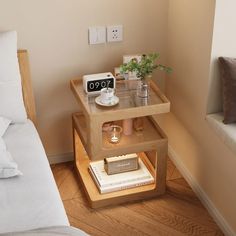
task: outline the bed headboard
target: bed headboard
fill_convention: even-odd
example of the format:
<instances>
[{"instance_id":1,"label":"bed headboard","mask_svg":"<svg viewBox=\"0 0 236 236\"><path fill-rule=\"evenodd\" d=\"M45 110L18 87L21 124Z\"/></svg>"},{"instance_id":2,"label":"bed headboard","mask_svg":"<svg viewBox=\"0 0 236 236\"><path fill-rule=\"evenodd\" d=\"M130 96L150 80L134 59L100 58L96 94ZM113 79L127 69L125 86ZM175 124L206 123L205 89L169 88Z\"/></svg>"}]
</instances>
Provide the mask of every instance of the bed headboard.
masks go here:
<instances>
[{"instance_id":1,"label":"bed headboard","mask_svg":"<svg viewBox=\"0 0 236 236\"><path fill-rule=\"evenodd\" d=\"M36 116L35 103L32 85L31 80L30 72L29 67L29 62L27 50L18 50L18 58L20 70L21 77L22 83L22 87L24 103L28 118L36 125Z\"/></svg>"}]
</instances>

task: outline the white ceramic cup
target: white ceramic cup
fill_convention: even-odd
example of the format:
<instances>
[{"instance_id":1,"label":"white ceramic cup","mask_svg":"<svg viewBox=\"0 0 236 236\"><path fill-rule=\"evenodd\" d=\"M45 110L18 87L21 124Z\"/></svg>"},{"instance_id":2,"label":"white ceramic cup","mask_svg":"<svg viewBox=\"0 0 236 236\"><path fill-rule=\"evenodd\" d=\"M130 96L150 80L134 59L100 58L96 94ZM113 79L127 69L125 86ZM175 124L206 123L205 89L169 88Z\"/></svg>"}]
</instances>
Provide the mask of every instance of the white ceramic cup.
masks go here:
<instances>
[{"instance_id":1,"label":"white ceramic cup","mask_svg":"<svg viewBox=\"0 0 236 236\"><path fill-rule=\"evenodd\" d=\"M102 90L101 88L100 100L102 103L107 104L108 104L113 100L114 96L114 89L112 88L103 88Z\"/></svg>"}]
</instances>

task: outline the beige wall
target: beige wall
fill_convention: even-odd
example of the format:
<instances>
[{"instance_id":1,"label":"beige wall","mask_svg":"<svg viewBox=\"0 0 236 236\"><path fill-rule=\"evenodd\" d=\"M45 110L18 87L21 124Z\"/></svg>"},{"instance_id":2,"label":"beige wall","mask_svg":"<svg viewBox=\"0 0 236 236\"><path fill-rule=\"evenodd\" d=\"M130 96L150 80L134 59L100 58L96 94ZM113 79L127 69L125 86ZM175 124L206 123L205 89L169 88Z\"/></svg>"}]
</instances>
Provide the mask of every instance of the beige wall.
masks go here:
<instances>
[{"instance_id":1,"label":"beige wall","mask_svg":"<svg viewBox=\"0 0 236 236\"><path fill-rule=\"evenodd\" d=\"M182 0L169 0L169 24L168 37L169 41L168 48L168 64L175 69L167 82L167 94L171 101L173 114L175 114L196 141L197 145L195 150L189 150L188 141L185 139L181 141L185 143L185 153L196 153L192 155L179 156L183 165L189 172L223 217L236 232L236 223L235 219L236 213L236 206L235 202L236 196L236 170L236 159L234 154L230 151L210 128L205 120L208 95L208 85L210 81L211 61L211 51L215 6L215 0L200 0L196 1ZM234 15L235 3L230 6L224 1L218 0L216 7L216 19L215 24L221 24L221 28L228 26L219 20L228 15ZM182 137L174 135L176 139L171 141L178 144ZM228 27L228 31L232 31L236 27ZM220 32L214 32L214 35L220 35ZM221 8L223 14L218 14ZM172 132L176 132L173 126ZM227 2L233 3L233 0ZM216 43L219 44L219 38Z\"/></svg>"},{"instance_id":2,"label":"beige wall","mask_svg":"<svg viewBox=\"0 0 236 236\"><path fill-rule=\"evenodd\" d=\"M150 52L157 51L161 53L162 57L162 63L165 63L166 47L166 35L168 3L166 0L76 0L43 0L39 1L25 0L0 0L0 31L13 29L17 30L19 39L18 43L20 48L26 48L29 50L33 83L35 93L39 127L39 131L46 149L48 155L56 155L66 153L72 151L71 139L71 124L70 117L71 113L79 109L69 89L69 80L79 75L109 71L113 71L113 68L121 63L123 54ZM88 42L87 30L89 26L109 25L111 24L123 24L124 28L124 42L118 43L90 46Z\"/></svg>"},{"instance_id":3,"label":"beige wall","mask_svg":"<svg viewBox=\"0 0 236 236\"><path fill-rule=\"evenodd\" d=\"M236 29L236 19L235 15L236 1L234 0L229 0L225 1L217 0L216 3L216 8L214 26L214 30L212 48L211 71L209 85L209 94L207 112L211 113L223 110L222 109L222 98L221 83L219 75L219 70L218 66L217 59L220 56L232 57L236 57L236 31L233 29Z\"/></svg>"}]
</instances>

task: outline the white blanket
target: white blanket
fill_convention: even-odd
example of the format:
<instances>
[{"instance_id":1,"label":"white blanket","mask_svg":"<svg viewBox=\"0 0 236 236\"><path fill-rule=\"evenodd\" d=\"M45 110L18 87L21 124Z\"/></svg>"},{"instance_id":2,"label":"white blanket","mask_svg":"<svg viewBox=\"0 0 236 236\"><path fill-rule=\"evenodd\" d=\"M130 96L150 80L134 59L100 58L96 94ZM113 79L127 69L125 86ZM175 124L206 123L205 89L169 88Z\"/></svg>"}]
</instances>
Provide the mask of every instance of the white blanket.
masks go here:
<instances>
[{"instance_id":1,"label":"white blanket","mask_svg":"<svg viewBox=\"0 0 236 236\"><path fill-rule=\"evenodd\" d=\"M3 235L5 236L60 236L84 236L89 235L84 232L80 230L73 227L62 226L58 226L56 227L42 228L34 230L27 231L21 232L9 233Z\"/></svg>"},{"instance_id":2,"label":"white blanket","mask_svg":"<svg viewBox=\"0 0 236 236\"><path fill-rule=\"evenodd\" d=\"M0 179L0 233L13 232L60 225L68 227L69 223L53 177L51 171L49 164L38 134L31 121L28 120L26 123L10 125L3 137L6 144L7 148L18 165L19 169L23 172L23 175L7 179Z\"/></svg>"},{"instance_id":3,"label":"white blanket","mask_svg":"<svg viewBox=\"0 0 236 236\"><path fill-rule=\"evenodd\" d=\"M18 170L17 164L13 159L11 155L8 151L6 147L6 145L2 137L6 131L11 121L9 119L0 116L0 178L7 178L23 174Z\"/></svg>"}]
</instances>

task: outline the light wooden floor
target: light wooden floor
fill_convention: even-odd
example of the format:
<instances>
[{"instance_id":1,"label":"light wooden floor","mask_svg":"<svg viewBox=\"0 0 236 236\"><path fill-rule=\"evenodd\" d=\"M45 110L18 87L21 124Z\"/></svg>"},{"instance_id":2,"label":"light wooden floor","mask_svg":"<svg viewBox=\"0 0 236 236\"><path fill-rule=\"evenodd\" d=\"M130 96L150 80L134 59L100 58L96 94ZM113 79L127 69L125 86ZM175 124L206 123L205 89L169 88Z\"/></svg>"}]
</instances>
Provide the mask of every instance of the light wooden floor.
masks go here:
<instances>
[{"instance_id":1,"label":"light wooden floor","mask_svg":"<svg viewBox=\"0 0 236 236\"><path fill-rule=\"evenodd\" d=\"M150 200L126 204L95 210L88 207L82 187L79 182L72 162L53 165L51 167L55 178L71 225L79 228L91 235L100 236L110 235L115 236L150 235L157 236L168 235L172 236L187 235L204 235L208 236L212 235L219 236L223 234L191 189L187 183L170 160L168 160L167 189L166 194L160 197Z\"/></svg>"}]
</instances>

